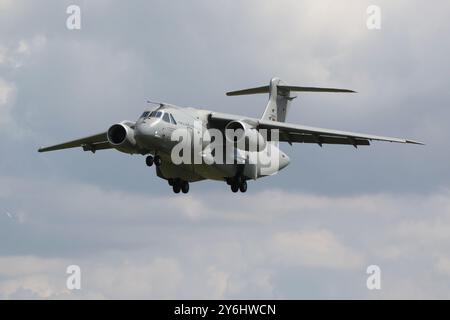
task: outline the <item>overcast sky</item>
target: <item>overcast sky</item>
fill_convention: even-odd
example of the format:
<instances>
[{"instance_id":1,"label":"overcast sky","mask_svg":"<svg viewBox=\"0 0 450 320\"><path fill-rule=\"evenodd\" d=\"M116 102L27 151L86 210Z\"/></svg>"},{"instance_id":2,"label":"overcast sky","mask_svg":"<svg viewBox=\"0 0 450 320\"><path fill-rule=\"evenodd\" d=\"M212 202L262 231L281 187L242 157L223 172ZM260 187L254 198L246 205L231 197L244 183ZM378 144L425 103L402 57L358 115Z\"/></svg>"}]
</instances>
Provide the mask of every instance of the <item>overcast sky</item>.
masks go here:
<instances>
[{"instance_id":1,"label":"overcast sky","mask_svg":"<svg viewBox=\"0 0 450 320\"><path fill-rule=\"evenodd\" d=\"M251 0L237 1L32 1L0 0L0 261L0 298L445 298L450 299L450 184L449 180L450 58L449 1L364 0L276 1ZM247 194L233 194L225 183L209 182L194 183L188 195L175 195L165 181L158 178L141 156L131 156L110 150L91 154L78 149L38 155L38 147L105 131L114 122L138 119L147 99L256 117L263 114L267 96L225 97L225 91L267 84L274 75L293 85L340 87L356 90L357 95L303 93L293 103L286 121L300 124L413 139L426 142L426 146L375 143L369 147L300 145L281 147L291 157L291 164L276 176L249 183ZM366 287L366 267L374 263L382 269L382 290L370 292ZM66 266L78 264L82 271L82 290L69 291L66 287ZM67 7L73 3L81 7L81 30L66 29ZM366 8L373 3L381 7L381 30L368 30Z\"/></svg>"}]
</instances>

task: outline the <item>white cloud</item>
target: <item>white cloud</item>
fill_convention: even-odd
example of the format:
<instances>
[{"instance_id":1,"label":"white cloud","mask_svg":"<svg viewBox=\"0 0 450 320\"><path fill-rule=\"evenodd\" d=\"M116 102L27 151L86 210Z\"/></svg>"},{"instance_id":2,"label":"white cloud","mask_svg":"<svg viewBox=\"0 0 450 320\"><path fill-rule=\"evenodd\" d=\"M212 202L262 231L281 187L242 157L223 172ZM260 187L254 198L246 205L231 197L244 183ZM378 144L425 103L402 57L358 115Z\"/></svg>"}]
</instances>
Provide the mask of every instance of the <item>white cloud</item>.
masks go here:
<instances>
[{"instance_id":1,"label":"white cloud","mask_svg":"<svg viewBox=\"0 0 450 320\"><path fill-rule=\"evenodd\" d=\"M22 39L17 42L13 46L1 45L0 43L0 64L13 69L22 67L32 56L41 52L44 50L47 44L47 37L42 34L38 34L28 39Z\"/></svg>"},{"instance_id":2,"label":"white cloud","mask_svg":"<svg viewBox=\"0 0 450 320\"><path fill-rule=\"evenodd\" d=\"M16 3L16 1L10 0L0 0L0 10L5 10L5 11L13 7L14 3Z\"/></svg>"},{"instance_id":3,"label":"white cloud","mask_svg":"<svg viewBox=\"0 0 450 320\"><path fill-rule=\"evenodd\" d=\"M449 277L450 277L450 258L447 256L439 256L435 265L435 269L445 275Z\"/></svg>"},{"instance_id":4,"label":"white cloud","mask_svg":"<svg viewBox=\"0 0 450 320\"><path fill-rule=\"evenodd\" d=\"M402 288L410 287L426 296L447 296L440 275L447 276L448 262L445 257L450 241L442 232L436 232L434 225L422 221L439 221L444 231L448 228L447 212L440 209L448 207L450 197L445 190L439 195L408 195L393 197L387 195L339 196L318 196L277 190L249 193L245 199L229 194L210 192L206 194L192 192L189 196L155 196L107 190L86 184L57 181L34 181L30 179L0 178L0 200L14 211L15 202L25 216L19 227L5 218L4 233L12 232L26 243L34 243L40 251L40 240L45 244L45 251L52 250L59 258L48 258L39 254L30 255L12 256L4 255L0 260L0 292L3 297L32 296L50 298L98 297L103 298L177 298L296 297L286 292L279 277L288 276L294 280L314 272L325 272L332 280L315 277L308 279L309 285L331 286L329 292L345 292L350 296L356 296L348 288L364 288L365 270L368 264L379 264L385 276L380 297L410 297L413 291L405 292ZM83 288L80 293L65 290L65 266L78 263L83 269ZM428 276L421 275L424 264L437 272ZM307 286L298 290L299 295L306 294ZM439 290L432 292L430 283L434 283ZM53 241L58 251L47 246ZM320 297L339 297L327 295L325 289ZM420 226L419 231L404 225ZM89 254L94 247L95 255Z\"/></svg>"},{"instance_id":5,"label":"white cloud","mask_svg":"<svg viewBox=\"0 0 450 320\"><path fill-rule=\"evenodd\" d=\"M56 294L54 286L59 274L63 274L65 270L63 259L43 258L32 256L18 256L6 257L4 256L0 258L0 275L7 280L0 281L0 298L6 298L10 297L19 298L48 298Z\"/></svg>"},{"instance_id":6,"label":"white cloud","mask_svg":"<svg viewBox=\"0 0 450 320\"><path fill-rule=\"evenodd\" d=\"M15 101L19 91L15 82L8 81L0 77L0 130L4 130L8 136L15 137L22 136L25 132L29 132L29 129L21 125L19 125L20 121L16 121L14 114ZM24 39L19 41L15 47L10 47L0 44L0 66L4 66L8 70L19 68L35 54L41 51L46 46L47 38L43 35L36 35L30 39Z\"/></svg>"},{"instance_id":7,"label":"white cloud","mask_svg":"<svg viewBox=\"0 0 450 320\"><path fill-rule=\"evenodd\" d=\"M2 268L0 274L8 279L0 281L0 298L43 298L48 299L71 298L113 298L117 297L158 298L170 298L175 297L180 288L183 277L178 261L165 258L156 258L143 261L125 261L121 259L109 264L96 259L92 261L80 260L81 276L81 290L67 290L66 285L66 268L74 261L70 259L63 259L41 258L29 256L1 257ZM107 255L102 257L108 259Z\"/></svg>"},{"instance_id":8,"label":"white cloud","mask_svg":"<svg viewBox=\"0 0 450 320\"><path fill-rule=\"evenodd\" d=\"M0 78L0 130L10 126L14 123L12 112L13 107L15 98L17 93L17 90L14 84L8 82Z\"/></svg>"},{"instance_id":9,"label":"white cloud","mask_svg":"<svg viewBox=\"0 0 450 320\"><path fill-rule=\"evenodd\" d=\"M362 255L340 243L338 239L328 230L312 230L314 231L294 232L284 232L273 235L272 249L275 257L275 260L285 266L303 266L312 268L351 269L364 268Z\"/></svg>"},{"instance_id":10,"label":"white cloud","mask_svg":"<svg viewBox=\"0 0 450 320\"><path fill-rule=\"evenodd\" d=\"M222 271L217 270L215 267L209 267L207 271L207 283L212 289L212 295L207 298L215 299L219 299L224 297L227 291L227 290L229 283L229 275L226 273Z\"/></svg>"},{"instance_id":11,"label":"white cloud","mask_svg":"<svg viewBox=\"0 0 450 320\"><path fill-rule=\"evenodd\" d=\"M0 259L0 276L14 277L19 276L25 276L34 274L38 274L50 270L54 270L61 267L63 265L61 259L54 259L50 258L44 259L34 256L28 256L6 257L2 256Z\"/></svg>"},{"instance_id":12,"label":"white cloud","mask_svg":"<svg viewBox=\"0 0 450 320\"><path fill-rule=\"evenodd\" d=\"M355 125L366 129L380 122L379 133L403 125L423 140L433 141L439 148L426 147L420 151L390 153L384 168L365 161L372 153L345 151L351 161L342 160L343 153L332 147L321 151L332 159L317 161L308 176L295 172L308 167L309 147L297 146L290 152L299 159L288 168L293 176L271 177L265 191L231 194L227 188L210 190L193 184L190 195L174 196L167 185L162 196L150 172L125 170L138 191L130 192L118 177L112 182L95 169L115 166L114 159L96 153L96 160L85 166L73 152L36 158L31 155L36 140L12 144L16 152L2 153L0 180L0 234L7 239L0 247L0 297L10 297L193 298L274 297L309 297L312 291L319 297L365 297L365 264L379 264L383 271L383 289L379 297L448 297L450 206L448 190L437 190L437 180L448 186L445 176L447 154L439 143L448 133L445 110L447 80L442 68L448 56L448 48L443 41L448 24L448 2L441 1L434 6L416 1L381 1L383 24L381 32L369 32L365 26L367 1L252 1L243 3L239 16L230 2L151 5L151 10L96 2L85 7L92 22L80 33L69 33L64 27L64 10L47 10L45 6L20 5L17 1L0 0L1 14L6 13L13 25L1 29L0 67L7 71L0 82L0 127L15 125L14 114L40 138L45 133L49 142L101 130L111 122L139 113L146 95L180 104L199 104L235 113L247 113L248 100L229 100L221 95L226 86L247 85L277 74L293 84L346 85L362 92L351 100L333 95L332 108L315 108L307 94L300 97L301 112L292 112L290 117L306 122L311 115L323 122ZM65 265L81 263L85 281L80 293L65 290ZM121 17L125 9L133 18L131 24L110 24ZM95 172L95 184L76 182L87 178L79 172ZM402 193L390 194L390 184L398 184ZM330 185L326 175L343 176ZM297 192L299 183L315 193ZM352 182L367 176L360 186ZM174 24L164 23L168 13ZM352 169L340 170L340 162ZM443 169L429 174L430 167ZM19 92L21 105L14 104ZM11 212L14 220L1 212ZM328 104L326 95L319 103ZM421 159L417 154L433 155ZM287 190L274 189L280 185Z\"/></svg>"},{"instance_id":13,"label":"white cloud","mask_svg":"<svg viewBox=\"0 0 450 320\"><path fill-rule=\"evenodd\" d=\"M181 289L185 281L183 272L179 263L176 259L157 257L146 260L139 259L130 261L122 261L111 264L106 263L100 264L95 264L88 263L88 267L81 269L86 271L85 289L87 292L100 293L107 298L121 297L124 298L157 298L166 299L175 298Z\"/></svg>"}]
</instances>

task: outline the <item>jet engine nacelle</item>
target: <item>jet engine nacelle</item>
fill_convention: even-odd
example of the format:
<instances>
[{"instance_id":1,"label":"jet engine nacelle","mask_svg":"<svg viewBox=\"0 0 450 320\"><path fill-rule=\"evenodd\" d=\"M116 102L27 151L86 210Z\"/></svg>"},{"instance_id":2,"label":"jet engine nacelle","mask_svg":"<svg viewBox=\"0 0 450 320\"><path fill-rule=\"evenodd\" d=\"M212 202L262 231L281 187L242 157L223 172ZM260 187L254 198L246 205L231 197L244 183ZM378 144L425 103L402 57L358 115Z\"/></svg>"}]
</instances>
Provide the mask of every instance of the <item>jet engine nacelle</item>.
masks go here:
<instances>
[{"instance_id":1,"label":"jet engine nacelle","mask_svg":"<svg viewBox=\"0 0 450 320\"><path fill-rule=\"evenodd\" d=\"M127 121L123 121L123 122L113 125L108 129L107 134L107 138L109 143L117 150L126 153L130 154L137 153L137 148L136 141L134 135L134 130Z\"/></svg>"},{"instance_id":2,"label":"jet engine nacelle","mask_svg":"<svg viewBox=\"0 0 450 320\"><path fill-rule=\"evenodd\" d=\"M266 145L266 139L262 136L258 130L249 124L245 122L241 121L232 121L227 124L225 128L225 136L226 140L232 143L235 143L237 148L246 151L261 151L265 149Z\"/></svg>"}]
</instances>

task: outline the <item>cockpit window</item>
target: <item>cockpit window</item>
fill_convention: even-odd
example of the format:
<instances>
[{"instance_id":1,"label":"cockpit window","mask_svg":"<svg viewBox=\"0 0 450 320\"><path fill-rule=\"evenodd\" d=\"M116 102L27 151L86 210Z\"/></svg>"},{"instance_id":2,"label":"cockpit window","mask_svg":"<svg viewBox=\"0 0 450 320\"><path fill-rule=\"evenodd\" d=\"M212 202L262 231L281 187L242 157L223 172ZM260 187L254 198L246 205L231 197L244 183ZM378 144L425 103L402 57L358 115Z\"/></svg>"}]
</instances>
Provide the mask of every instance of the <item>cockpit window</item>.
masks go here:
<instances>
[{"instance_id":1,"label":"cockpit window","mask_svg":"<svg viewBox=\"0 0 450 320\"><path fill-rule=\"evenodd\" d=\"M160 111L152 111L147 114L149 118L162 118L165 113Z\"/></svg>"},{"instance_id":2,"label":"cockpit window","mask_svg":"<svg viewBox=\"0 0 450 320\"><path fill-rule=\"evenodd\" d=\"M144 118L148 116L150 112L144 112L141 116L141 118Z\"/></svg>"},{"instance_id":3,"label":"cockpit window","mask_svg":"<svg viewBox=\"0 0 450 320\"><path fill-rule=\"evenodd\" d=\"M176 125L177 123L174 118L172 114L170 114L171 122L171 123Z\"/></svg>"},{"instance_id":4,"label":"cockpit window","mask_svg":"<svg viewBox=\"0 0 450 320\"><path fill-rule=\"evenodd\" d=\"M164 113L163 120L168 123L170 123L169 113L168 115L168 113Z\"/></svg>"}]
</instances>

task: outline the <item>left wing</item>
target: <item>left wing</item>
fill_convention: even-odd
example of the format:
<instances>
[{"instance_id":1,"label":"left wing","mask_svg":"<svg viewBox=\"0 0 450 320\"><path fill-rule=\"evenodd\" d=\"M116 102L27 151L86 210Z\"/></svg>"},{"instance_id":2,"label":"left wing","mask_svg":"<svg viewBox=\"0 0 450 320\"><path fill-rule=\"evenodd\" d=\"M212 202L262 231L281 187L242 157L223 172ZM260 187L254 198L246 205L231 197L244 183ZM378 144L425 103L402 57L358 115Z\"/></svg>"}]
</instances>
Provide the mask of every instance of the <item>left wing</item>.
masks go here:
<instances>
[{"instance_id":1,"label":"left wing","mask_svg":"<svg viewBox=\"0 0 450 320\"><path fill-rule=\"evenodd\" d=\"M261 120L253 118L245 118L238 116L230 115L219 113L213 113L209 116L212 122L223 123L231 121L243 121L253 125L258 129L279 129L279 141L291 143L315 143L321 146L324 144L337 144L352 145L356 147L359 145L370 145L370 141L383 141L399 143L422 144L421 142L399 138L396 138L342 131L292 124L282 122L266 120Z\"/></svg>"},{"instance_id":2,"label":"left wing","mask_svg":"<svg viewBox=\"0 0 450 320\"><path fill-rule=\"evenodd\" d=\"M107 132L102 133L98 134L79 139L70 141L55 145L41 148L37 151L42 152L46 152L51 151L71 148L78 147L82 147L84 151L90 151L95 152L96 150L109 149L113 147L110 144L107 139Z\"/></svg>"}]
</instances>

